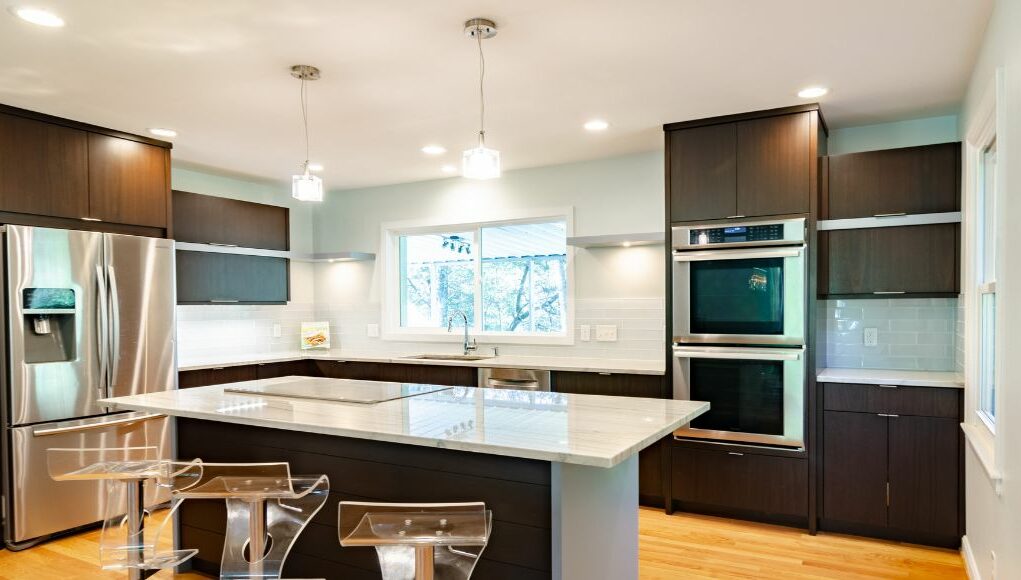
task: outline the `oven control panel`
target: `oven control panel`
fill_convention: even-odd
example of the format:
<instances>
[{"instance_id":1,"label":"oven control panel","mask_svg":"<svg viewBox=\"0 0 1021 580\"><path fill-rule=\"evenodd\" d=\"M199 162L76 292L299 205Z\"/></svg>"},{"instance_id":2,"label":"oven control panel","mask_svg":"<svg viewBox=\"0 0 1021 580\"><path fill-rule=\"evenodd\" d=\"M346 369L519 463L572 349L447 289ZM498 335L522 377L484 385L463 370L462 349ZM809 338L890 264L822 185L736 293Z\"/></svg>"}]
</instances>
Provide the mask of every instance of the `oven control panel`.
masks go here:
<instances>
[{"instance_id":1,"label":"oven control panel","mask_svg":"<svg viewBox=\"0 0 1021 580\"><path fill-rule=\"evenodd\" d=\"M702 229L693 229L689 231L689 244L695 246L699 245L729 243L738 243L785 240L783 224L773 223L772 224L754 225L732 226Z\"/></svg>"}]
</instances>

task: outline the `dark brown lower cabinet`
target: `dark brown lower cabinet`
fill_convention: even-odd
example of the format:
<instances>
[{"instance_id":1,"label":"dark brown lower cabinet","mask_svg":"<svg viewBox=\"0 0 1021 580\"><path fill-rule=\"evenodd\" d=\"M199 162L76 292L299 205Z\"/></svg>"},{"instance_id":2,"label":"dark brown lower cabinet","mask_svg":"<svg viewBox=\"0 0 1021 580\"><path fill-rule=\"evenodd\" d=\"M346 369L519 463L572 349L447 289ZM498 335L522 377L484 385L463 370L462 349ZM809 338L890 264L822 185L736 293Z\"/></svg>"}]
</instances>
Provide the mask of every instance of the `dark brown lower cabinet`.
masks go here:
<instances>
[{"instance_id":1,"label":"dark brown lower cabinet","mask_svg":"<svg viewBox=\"0 0 1021 580\"><path fill-rule=\"evenodd\" d=\"M286 258L178 250L176 254L177 280L177 300L179 304L221 304L226 303L255 304L285 304L289 299L289 262Z\"/></svg>"},{"instance_id":2,"label":"dark brown lower cabinet","mask_svg":"<svg viewBox=\"0 0 1021 580\"><path fill-rule=\"evenodd\" d=\"M240 366L221 367L179 372L178 382L181 389L211 385L253 380L259 379L257 365L242 365Z\"/></svg>"},{"instance_id":3,"label":"dark brown lower cabinet","mask_svg":"<svg viewBox=\"0 0 1021 580\"><path fill-rule=\"evenodd\" d=\"M674 444L672 451L672 498L674 507L684 511L792 525L806 526L808 519L808 460L804 457L759 454L755 452L704 448L686 442Z\"/></svg>"},{"instance_id":4,"label":"dark brown lower cabinet","mask_svg":"<svg viewBox=\"0 0 1021 580\"><path fill-rule=\"evenodd\" d=\"M477 369L472 367L410 364L348 361L316 361L321 377L400 382L457 386L477 386Z\"/></svg>"},{"instance_id":5,"label":"dark brown lower cabinet","mask_svg":"<svg viewBox=\"0 0 1021 580\"><path fill-rule=\"evenodd\" d=\"M822 415L823 446L821 484L821 510L820 529L949 547L959 547L964 519L961 480L962 446L960 428L961 392L949 389L914 387L880 387L873 385L827 385L826 408ZM957 399L952 416L927 416L923 413L950 415L947 398ZM874 412L858 411L865 400ZM863 395L856 400L851 394L856 387ZM925 405L926 394L934 401ZM885 397L876 397L882 391Z\"/></svg>"},{"instance_id":6,"label":"dark brown lower cabinet","mask_svg":"<svg viewBox=\"0 0 1021 580\"><path fill-rule=\"evenodd\" d=\"M661 398L665 393L665 380L663 375L646 375L607 373L575 372L554 371L551 376L552 390L556 392L583 394Z\"/></svg>"},{"instance_id":7,"label":"dark brown lower cabinet","mask_svg":"<svg viewBox=\"0 0 1021 580\"><path fill-rule=\"evenodd\" d=\"M314 361L310 360L295 360L279 362L256 364L257 379L262 379L275 378L285 376L319 376L317 368Z\"/></svg>"}]
</instances>

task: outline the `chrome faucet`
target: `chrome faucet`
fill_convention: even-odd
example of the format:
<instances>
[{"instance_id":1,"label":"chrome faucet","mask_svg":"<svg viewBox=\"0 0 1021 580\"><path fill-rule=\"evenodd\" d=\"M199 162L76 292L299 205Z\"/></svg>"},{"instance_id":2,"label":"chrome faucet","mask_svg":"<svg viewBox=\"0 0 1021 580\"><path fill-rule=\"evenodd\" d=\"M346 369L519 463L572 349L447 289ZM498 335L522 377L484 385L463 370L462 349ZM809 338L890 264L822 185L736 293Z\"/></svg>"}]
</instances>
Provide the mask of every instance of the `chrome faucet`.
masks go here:
<instances>
[{"instance_id":1,"label":"chrome faucet","mask_svg":"<svg viewBox=\"0 0 1021 580\"><path fill-rule=\"evenodd\" d=\"M463 355L467 356L472 352L477 351L478 348L476 340L469 338L469 330L468 317L463 311L455 309L450 314L448 317L447 326L448 333L453 331L453 323L455 316L459 315L463 320L464 326Z\"/></svg>"}]
</instances>

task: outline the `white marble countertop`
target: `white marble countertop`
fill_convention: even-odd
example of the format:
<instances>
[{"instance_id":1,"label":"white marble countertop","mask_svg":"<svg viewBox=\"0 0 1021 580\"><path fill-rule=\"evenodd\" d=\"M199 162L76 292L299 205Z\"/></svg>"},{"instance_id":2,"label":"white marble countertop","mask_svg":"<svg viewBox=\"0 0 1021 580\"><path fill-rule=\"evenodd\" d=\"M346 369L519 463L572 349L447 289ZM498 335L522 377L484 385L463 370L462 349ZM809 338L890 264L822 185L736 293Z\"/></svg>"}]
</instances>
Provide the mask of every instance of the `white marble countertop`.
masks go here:
<instances>
[{"instance_id":1,"label":"white marble countertop","mask_svg":"<svg viewBox=\"0 0 1021 580\"><path fill-rule=\"evenodd\" d=\"M107 399L101 402L115 409L145 411L190 418L465 451L606 468L612 468L708 410L708 402L455 387L439 392L369 405L224 393L225 384L202 387ZM233 383L246 386L288 383L335 384L339 386L353 381L293 376Z\"/></svg>"},{"instance_id":2,"label":"white marble countertop","mask_svg":"<svg viewBox=\"0 0 1021 580\"><path fill-rule=\"evenodd\" d=\"M185 371L234 366L282 362L305 359L452 366L518 368L563 371L661 375L665 373L663 360L612 359L502 355L474 361L422 359L410 359L404 357L435 352L425 347L421 351L406 353L377 353L340 350L314 350L283 353L270 353L200 359L187 359L179 361L178 370Z\"/></svg>"},{"instance_id":3,"label":"white marble countertop","mask_svg":"<svg viewBox=\"0 0 1021 580\"><path fill-rule=\"evenodd\" d=\"M914 371L900 370L866 369L825 368L819 370L817 374L817 382L867 384L881 384L903 386L915 386L953 388L964 388L964 379L961 373L949 371Z\"/></svg>"}]
</instances>

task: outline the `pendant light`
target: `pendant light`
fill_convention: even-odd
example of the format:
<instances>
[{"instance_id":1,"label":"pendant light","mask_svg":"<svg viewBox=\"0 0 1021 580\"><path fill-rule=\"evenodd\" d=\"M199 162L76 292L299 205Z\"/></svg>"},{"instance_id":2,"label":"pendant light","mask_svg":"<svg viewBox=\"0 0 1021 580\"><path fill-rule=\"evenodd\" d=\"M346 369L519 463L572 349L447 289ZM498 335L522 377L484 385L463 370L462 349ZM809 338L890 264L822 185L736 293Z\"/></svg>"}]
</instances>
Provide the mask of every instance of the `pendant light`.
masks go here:
<instances>
[{"instance_id":1,"label":"pendant light","mask_svg":"<svg viewBox=\"0 0 1021 580\"><path fill-rule=\"evenodd\" d=\"M485 61L482 46L482 40L494 37L497 32L496 24L490 20L482 18L472 18L465 23L464 34L477 42L480 62L480 80L479 84L480 102L480 129L478 135L478 146L464 151L462 173L465 178L485 180L500 177L501 172L499 151L485 147L485 106L484 89Z\"/></svg>"},{"instance_id":2,"label":"pendant light","mask_svg":"<svg viewBox=\"0 0 1021 580\"><path fill-rule=\"evenodd\" d=\"M312 65L293 65L291 69L291 75L301 81L300 96L305 142L305 159L301 165L303 173L292 176L292 197L301 201L312 201L319 202L323 201L323 184L321 178L311 173L309 158L309 139L306 82L320 79L320 70Z\"/></svg>"}]
</instances>

